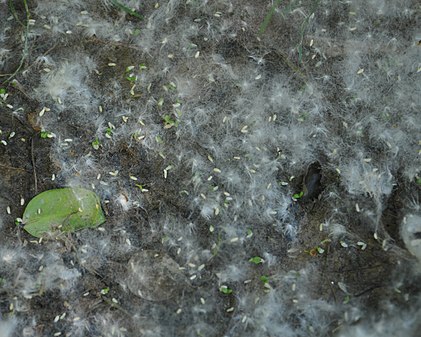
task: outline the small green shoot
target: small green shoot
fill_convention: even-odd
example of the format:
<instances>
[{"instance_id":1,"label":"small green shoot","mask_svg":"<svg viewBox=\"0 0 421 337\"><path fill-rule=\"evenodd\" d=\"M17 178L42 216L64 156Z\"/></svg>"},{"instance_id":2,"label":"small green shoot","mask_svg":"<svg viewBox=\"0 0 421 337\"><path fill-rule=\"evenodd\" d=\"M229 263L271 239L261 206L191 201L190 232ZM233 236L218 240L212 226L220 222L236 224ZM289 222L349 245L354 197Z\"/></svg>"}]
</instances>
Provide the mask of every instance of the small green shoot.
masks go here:
<instances>
[{"instance_id":1,"label":"small green shoot","mask_svg":"<svg viewBox=\"0 0 421 337\"><path fill-rule=\"evenodd\" d=\"M129 74L131 75L126 76L126 78L129 82L133 84L135 81L136 83L137 77L137 76L133 74Z\"/></svg>"},{"instance_id":2,"label":"small green shoot","mask_svg":"<svg viewBox=\"0 0 421 337\"><path fill-rule=\"evenodd\" d=\"M297 193L292 196L294 200L295 199L300 199L304 194L304 192L302 191L298 193Z\"/></svg>"},{"instance_id":3,"label":"small green shoot","mask_svg":"<svg viewBox=\"0 0 421 337\"><path fill-rule=\"evenodd\" d=\"M263 276L260 276L260 280L264 283L262 284L267 284L269 281L269 277L265 275L261 275Z\"/></svg>"},{"instance_id":4,"label":"small green shoot","mask_svg":"<svg viewBox=\"0 0 421 337\"><path fill-rule=\"evenodd\" d=\"M142 19L142 16L134 10L121 3L120 1L115 0L111 0L111 3L117 8L121 10L122 10L128 14L133 16L139 19Z\"/></svg>"},{"instance_id":5,"label":"small green shoot","mask_svg":"<svg viewBox=\"0 0 421 337\"><path fill-rule=\"evenodd\" d=\"M175 126L176 127L178 126L179 122L171 116L169 115L164 115L163 118L164 124L164 128L167 129L171 128Z\"/></svg>"},{"instance_id":6,"label":"small green shoot","mask_svg":"<svg viewBox=\"0 0 421 337\"><path fill-rule=\"evenodd\" d=\"M108 127L105 132L105 137L110 138L108 139L112 138L113 132L111 127Z\"/></svg>"},{"instance_id":7,"label":"small green shoot","mask_svg":"<svg viewBox=\"0 0 421 337\"><path fill-rule=\"evenodd\" d=\"M264 20L260 26L259 30L259 34L263 34L268 26L271 20L271 19L275 12L277 8L280 4L283 1L281 0L275 0L269 11L265 17Z\"/></svg>"},{"instance_id":8,"label":"small green shoot","mask_svg":"<svg viewBox=\"0 0 421 337\"><path fill-rule=\"evenodd\" d=\"M142 193L150 191L148 189L144 188L145 187L141 184L136 184L134 185L140 189Z\"/></svg>"},{"instance_id":9,"label":"small green shoot","mask_svg":"<svg viewBox=\"0 0 421 337\"><path fill-rule=\"evenodd\" d=\"M416 184L421 186L421 178L417 178L416 180Z\"/></svg>"},{"instance_id":10,"label":"small green shoot","mask_svg":"<svg viewBox=\"0 0 421 337\"><path fill-rule=\"evenodd\" d=\"M226 295L230 294L234 291L232 289L225 285L222 285L219 289L220 292Z\"/></svg>"},{"instance_id":11,"label":"small green shoot","mask_svg":"<svg viewBox=\"0 0 421 337\"><path fill-rule=\"evenodd\" d=\"M43 131L40 132L40 137L43 139L47 139L54 138L55 134L54 136L54 133L43 130Z\"/></svg>"},{"instance_id":12,"label":"small green shoot","mask_svg":"<svg viewBox=\"0 0 421 337\"><path fill-rule=\"evenodd\" d=\"M98 150L100 146L100 143L97 137L94 141L93 140L91 144L93 148L93 149Z\"/></svg>"},{"instance_id":13,"label":"small green shoot","mask_svg":"<svg viewBox=\"0 0 421 337\"><path fill-rule=\"evenodd\" d=\"M251 238L253 235L253 231L251 229L247 229L247 233L246 238Z\"/></svg>"},{"instance_id":14,"label":"small green shoot","mask_svg":"<svg viewBox=\"0 0 421 337\"><path fill-rule=\"evenodd\" d=\"M0 88L0 95L5 95L7 92L8 91L4 88Z\"/></svg>"},{"instance_id":15,"label":"small green shoot","mask_svg":"<svg viewBox=\"0 0 421 337\"><path fill-rule=\"evenodd\" d=\"M101 289L100 293L103 295L105 295L109 293L110 289L111 288L108 287Z\"/></svg>"},{"instance_id":16,"label":"small green shoot","mask_svg":"<svg viewBox=\"0 0 421 337\"><path fill-rule=\"evenodd\" d=\"M249 262L256 264L256 265L259 264L263 263L264 261L261 257L257 256L251 258L250 257Z\"/></svg>"},{"instance_id":17,"label":"small green shoot","mask_svg":"<svg viewBox=\"0 0 421 337\"><path fill-rule=\"evenodd\" d=\"M350 301L350 296L348 295L346 295L343 301L343 304L348 304Z\"/></svg>"}]
</instances>

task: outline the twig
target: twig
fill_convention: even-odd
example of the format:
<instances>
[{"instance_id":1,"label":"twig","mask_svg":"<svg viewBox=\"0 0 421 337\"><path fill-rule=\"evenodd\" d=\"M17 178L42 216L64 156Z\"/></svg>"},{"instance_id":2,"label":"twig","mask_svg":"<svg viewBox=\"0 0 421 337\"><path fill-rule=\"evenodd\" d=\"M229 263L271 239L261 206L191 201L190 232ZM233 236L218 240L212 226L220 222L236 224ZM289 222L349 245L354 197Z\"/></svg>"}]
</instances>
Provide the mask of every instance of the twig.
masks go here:
<instances>
[{"instance_id":1,"label":"twig","mask_svg":"<svg viewBox=\"0 0 421 337\"><path fill-rule=\"evenodd\" d=\"M31 139L31 160L33 168L34 182L34 187L35 193L36 195L38 190L37 183L37 176L35 163L34 150L34 141L32 137Z\"/></svg>"},{"instance_id":2,"label":"twig","mask_svg":"<svg viewBox=\"0 0 421 337\"><path fill-rule=\"evenodd\" d=\"M11 166L2 164L0 164L0 167L7 170L15 170L25 172L27 171L25 169Z\"/></svg>"}]
</instances>

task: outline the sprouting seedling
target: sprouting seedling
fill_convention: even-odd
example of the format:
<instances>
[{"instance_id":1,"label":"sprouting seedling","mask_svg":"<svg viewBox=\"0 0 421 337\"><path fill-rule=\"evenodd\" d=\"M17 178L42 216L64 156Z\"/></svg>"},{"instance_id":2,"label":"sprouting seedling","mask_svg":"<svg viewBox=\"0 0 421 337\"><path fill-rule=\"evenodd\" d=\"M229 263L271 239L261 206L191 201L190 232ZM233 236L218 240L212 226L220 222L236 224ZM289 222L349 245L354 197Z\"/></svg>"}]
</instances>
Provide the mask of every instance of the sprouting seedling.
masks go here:
<instances>
[{"instance_id":1,"label":"sprouting seedling","mask_svg":"<svg viewBox=\"0 0 421 337\"><path fill-rule=\"evenodd\" d=\"M264 262L264 261L261 257L257 256L251 258L250 257L249 262L256 264L260 264Z\"/></svg>"},{"instance_id":2,"label":"sprouting seedling","mask_svg":"<svg viewBox=\"0 0 421 337\"><path fill-rule=\"evenodd\" d=\"M230 294L234 291L232 289L225 285L222 285L219 289L220 292L226 295Z\"/></svg>"},{"instance_id":3,"label":"sprouting seedling","mask_svg":"<svg viewBox=\"0 0 421 337\"><path fill-rule=\"evenodd\" d=\"M100 146L100 142L98 138L97 137L94 141L93 140L91 144L93 148L93 149L98 150Z\"/></svg>"},{"instance_id":4,"label":"sprouting seedling","mask_svg":"<svg viewBox=\"0 0 421 337\"><path fill-rule=\"evenodd\" d=\"M279 6L282 1L283 0L275 0L269 11L265 17L264 20L260 26L259 30L259 34L263 34L265 31L270 22L272 17L275 12L277 7Z\"/></svg>"},{"instance_id":5,"label":"sprouting seedling","mask_svg":"<svg viewBox=\"0 0 421 337\"><path fill-rule=\"evenodd\" d=\"M163 116L164 124L164 128L168 129L175 126L176 127L177 127L179 122L176 119L169 115L165 115Z\"/></svg>"},{"instance_id":6,"label":"sprouting seedling","mask_svg":"<svg viewBox=\"0 0 421 337\"><path fill-rule=\"evenodd\" d=\"M142 19L142 16L134 10L121 3L120 1L115 0L111 0L111 3L117 8L121 10L122 10L128 14L140 19Z\"/></svg>"},{"instance_id":7,"label":"sprouting seedling","mask_svg":"<svg viewBox=\"0 0 421 337\"><path fill-rule=\"evenodd\" d=\"M101 289L100 293L103 295L105 295L109 293L110 289L111 288L108 287Z\"/></svg>"},{"instance_id":8,"label":"sprouting seedling","mask_svg":"<svg viewBox=\"0 0 421 337\"><path fill-rule=\"evenodd\" d=\"M259 277L261 278L259 279L264 283L262 284L267 284L269 281L269 277L267 275L263 275Z\"/></svg>"},{"instance_id":9,"label":"sprouting seedling","mask_svg":"<svg viewBox=\"0 0 421 337\"><path fill-rule=\"evenodd\" d=\"M54 138L55 136L55 134L51 132L43 130L40 133L40 137L43 139L47 139Z\"/></svg>"},{"instance_id":10,"label":"sprouting seedling","mask_svg":"<svg viewBox=\"0 0 421 337\"><path fill-rule=\"evenodd\" d=\"M301 192L295 194L294 193L292 197L294 198L292 199L299 199L304 195L304 191L301 191Z\"/></svg>"}]
</instances>

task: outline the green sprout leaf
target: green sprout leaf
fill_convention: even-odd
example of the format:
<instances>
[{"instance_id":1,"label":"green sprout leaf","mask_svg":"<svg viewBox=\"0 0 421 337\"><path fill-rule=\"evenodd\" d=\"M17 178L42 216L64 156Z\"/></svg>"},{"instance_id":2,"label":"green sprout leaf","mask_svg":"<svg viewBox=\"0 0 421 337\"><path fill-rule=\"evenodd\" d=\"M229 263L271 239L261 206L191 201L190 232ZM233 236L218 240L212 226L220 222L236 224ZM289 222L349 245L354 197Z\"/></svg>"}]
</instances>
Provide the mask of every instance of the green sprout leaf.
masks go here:
<instances>
[{"instance_id":1,"label":"green sprout leaf","mask_svg":"<svg viewBox=\"0 0 421 337\"><path fill-rule=\"evenodd\" d=\"M264 262L264 261L261 257L257 256L251 258L250 257L249 262L251 262L255 264L260 264Z\"/></svg>"},{"instance_id":2,"label":"green sprout leaf","mask_svg":"<svg viewBox=\"0 0 421 337\"><path fill-rule=\"evenodd\" d=\"M219 289L220 292L227 295L232 293L233 291L233 290L225 285L222 285Z\"/></svg>"},{"instance_id":3,"label":"green sprout leaf","mask_svg":"<svg viewBox=\"0 0 421 337\"><path fill-rule=\"evenodd\" d=\"M97 150L99 149L100 145L100 143L98 139L96 138L91 144L94 149Z\"/></svg>"},{"instance_id":4,"label":"green sprout leaf","mask_svg":"<svg viewBox=\"0 0 421 337\"><path fill-rule=\"evenodd\" d=\"M139 19L142 19L142 16L134 10L128 7L119 1L113 0L111 0L111 3L117 8L127 13L128 14L133 16Z\"/></svg>"},{"instance_id":5,"label":"green sprout leaf","mask_svg":"<svg viewBox=\"0 0 421 337\"><path fill-rule=\"evenodd\" d=\"M300 199L304 194L304 192L302 191L298 193L293 195L293 198L296 199Z\"/></svg>"},{"instance_id":6,"label":"green sprout leaf","mask_svg":"<svg viewBox=\"0 0 421 337\"><path fill-rule=\"evenodd\" d=\"M83 188L78 187L76 188L63 188L45 191L34 197L28 204L23 214L22 221L24 225L24 229L30 234L36 237L40 237L47 232L54 230L59 230L62 232L72 232L87 228L94 228L105 222L106 219L102 210L99 198L94 192Z\"/></svg>"},{"instance_id":7,"label":"green sprout leaf","mask_svg":"<svg viewBox=\"0 0 421 337\"><path fill-rule=\"evenodd\" d=\"M101 289L100 293L103 295L105 295L109 293L110 289L111 288L108 287Z\"/></svg>"},{"instance_id":8,"label":"green sprout leaf","mask_svg":"<svg viewBox=\"0 0 421 337\"><path fill-rule=\"evenodd\" d=\"M43 139L53 138L54 136L54 134L50 132L44 130L40 132L40 137Z\"/></svg>"},{"instance_id":9,"label":"green sprout leaf","mask_svg":"<svg viewBox=\"0 0 421 337\"><path fill-rule=\"evenodd\" d=\"M262 275L260 278L261 281L265 284L267 284L269 281L269 277L265 275Z\"/></svg>"},{"instance_id":10,"label":"green sprout leaf","mask_svg":"<svg viewBox=\"0 0 421 337\"><path fill-rule=\"evenodd\" d=\"M417 178L416 183L421 186L421 178Z\"/></svg>"},{"instance_id":11,"label":"green sprout leaf","mask_svg":"<svg viewBox=\"0 0 421 337\"><path fill-rule=\"evenodd\" d=\"M7 93L5 92L7 92L5 88L0 88L0 95L3 95Z\"/></svg>"}]
</instances>

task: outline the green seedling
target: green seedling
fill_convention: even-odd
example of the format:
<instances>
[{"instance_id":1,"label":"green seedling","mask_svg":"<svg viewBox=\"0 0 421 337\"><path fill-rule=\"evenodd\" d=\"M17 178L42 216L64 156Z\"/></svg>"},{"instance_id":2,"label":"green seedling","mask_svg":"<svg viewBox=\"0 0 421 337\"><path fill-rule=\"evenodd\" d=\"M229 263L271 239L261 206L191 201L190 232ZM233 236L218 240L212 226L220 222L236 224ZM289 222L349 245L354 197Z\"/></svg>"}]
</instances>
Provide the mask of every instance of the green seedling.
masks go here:
<instances>
[{"instance_id":1,"label":"green seedling","mask_svg":"<svg viewBox=\"0 0 421 337\"><path fill-rule=\"evenodd\" d=\"M220 292L226 295L230 294L234 291L233 290L225 285L222 285L219 289Z\"/></svg>"},{"instance_id":2,"label":"green seedling","mask_svg":"<svg viewBox=\"0 0 421 337\"><path fill-rule=\"evenodd\" d=\"M259 34L263 34L268 26L277 8L280 4L283 1L281 0L275 0L269 11L265 17L263 22L262 23L259 28Z\"/></svg>"},{"instance_id":3,"label":"green seedling","mask_svg":"<svg viewBox=\"0 0 421 337\"><path fill-rule=\"evenodd\" d=\"M134 10L121 3L120 1L115 0L111 0L111 3L117 8L125 12L130 15L135 17L139 19L142 19L142 16Z\"/></svg>"},{"instance_id":4,"label":"green seedling","mask_svg":"<svg viewBox=\"0 0 421 337\"><path fill-rule=\"evenodd\" d=\"M107 138L111 138L113 134L113 131L111 127L108 127L105 131L105 135Z\"/></svg>"},{"instance_id":5,"label":"green seedling","mask_svg":"<svg viewBox=\"0 0 421 337\"><path fill-rule=\"evenodd\" d=\"M262 284L267 284L269 281L269 277L265 275L261 275L263 276L260 276L260 280L264 283Z\"/></svg>"},{"instance_id":6,"label":"green seedling","mask_svg":"<svg viewBox=\"0 0 421 337\"><path fill-rule=\"evenodd\" d=\"M168 129L173 127L177 127L179 123L176 119L169 115L164 115L163 118L164 124L164 128Z\"/></svg>"},{"instance_id":7,"label":"green seedling","mask_svg":"<svg viewBox=\"0 0 421 337\"><path fill-rule=\"evenodd\" d=\"M256 264L260 264L264 262L264 261L261 257L257 256L251 258L250 257L249 262Z\"/></svg>"},{"instance_id":8,"label":"green seedling","mask_svg":"<svg viewBox=\"0 0 421 337\"><path fill-rule=\"evenodd\" d=\"M111 288L108 287L101 289L100 293L103 295L105 295L109 293L110 289Z\"/></svg>"},{"instance_id":9,"label":"green seedling","mask_svg":"<svg viewBox=\"0 0 421 337\"><path fill-rule=\"evenodd\" d=\"M100 143L97 137L94 141L93 140L91 144L93 148L93 149L98 150L100 146Z\"/></svg>"},{"instance_id":10,"label":"green seedling","mask_svg":"<svg viewBox=\"0 0 421 337\"><path fill-rule=\"evenodd\" d=\"M44 130L40 132L40 137L43 139L47 139L54 138L54 134L50 132Z\"/></svg>"},{"instance_id":11,"label":"green seedling","mask_svg":"<svg viewBox=\"0 0 421 337\"><path fill-rule=\"evenodd\" d=\"M292 199L297 199L297 200L301 198L304 194L304 191L300 191L302 192L297 193L292 196L294 198Z\"/></svg>"}]
</instances>

